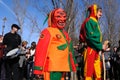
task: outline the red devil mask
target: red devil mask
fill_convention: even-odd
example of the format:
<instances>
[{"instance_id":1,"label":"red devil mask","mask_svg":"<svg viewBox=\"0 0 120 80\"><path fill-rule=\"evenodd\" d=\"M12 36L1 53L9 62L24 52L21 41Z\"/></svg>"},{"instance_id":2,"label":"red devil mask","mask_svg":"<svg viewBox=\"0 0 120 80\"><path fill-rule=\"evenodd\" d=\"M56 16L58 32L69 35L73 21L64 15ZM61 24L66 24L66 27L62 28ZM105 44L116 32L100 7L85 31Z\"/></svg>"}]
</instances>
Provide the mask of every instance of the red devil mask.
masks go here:
<instances>
[{"instance_id":1,"label":"red devil mask","mask_svg":"<svg viewBox=\"0 0 120 80\"><path fill-rule=\"evenodd\" d=\"M57 28L62 29L65 27L66 23L66 14L64 10L60 8L54 10L50 13L49 18L52 18L50 19L51 21L49 23L50 26L53 27Z\"/></svg>"}]
</instances>

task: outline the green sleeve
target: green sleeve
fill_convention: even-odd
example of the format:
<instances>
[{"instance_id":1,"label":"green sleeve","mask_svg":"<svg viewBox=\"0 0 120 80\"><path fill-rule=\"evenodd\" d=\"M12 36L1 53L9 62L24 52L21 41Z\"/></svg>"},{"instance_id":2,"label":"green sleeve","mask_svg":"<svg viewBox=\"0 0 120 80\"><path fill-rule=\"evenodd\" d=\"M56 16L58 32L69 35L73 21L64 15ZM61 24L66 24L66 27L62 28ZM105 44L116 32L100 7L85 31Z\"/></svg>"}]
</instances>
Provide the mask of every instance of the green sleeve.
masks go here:
<instances>
[{"instance_id":1,"label":"green sleeve","mask_svg":"<svg viewBox=\"0 0 120 80\"><path fill-rule=\"evenodd\" d=\"M87 45L88 45L94 49L98 51L101 50L102 50L102 46L101 37L101 33L99 27L98 22L92 21L94 20L89 20L86 24L85 26L86 30L86 39Z\"/></svg>"}]
</instances>

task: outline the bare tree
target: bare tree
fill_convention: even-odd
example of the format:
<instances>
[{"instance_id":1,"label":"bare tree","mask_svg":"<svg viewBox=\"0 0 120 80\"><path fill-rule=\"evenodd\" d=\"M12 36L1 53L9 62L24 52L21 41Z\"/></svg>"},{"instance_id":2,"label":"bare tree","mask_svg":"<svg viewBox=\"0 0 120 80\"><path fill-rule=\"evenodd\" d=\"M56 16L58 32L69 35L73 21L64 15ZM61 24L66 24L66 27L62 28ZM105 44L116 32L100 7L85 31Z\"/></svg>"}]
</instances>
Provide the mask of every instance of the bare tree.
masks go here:
<instances>
[{"instance_id":1,"label":"bare tree","mask_svg":"<svg viewBox=\"0 0 120 80\"><path fill-rule=\"evenodd\" d=\"M31 35L34 33L39 33L37 34L41 33L41 30L38 23L38 19L34 16L33 17L30 13L29 15L26 15L26 16L30 22L29 26L30 30L29 39L28 38L29 42L28 40L29 43L31 39Z\"/></svg>"},{"instance_id":2,"label":"bare tree","mask_svg":"<svg viewBox=\"0 0 120 80\"><path fill-rule=\"evenodd\" d=\"M34 33L39 33L41 31L39 27L38 26L38 20L35 15L33 15L29 12L28 11L28 7L32 5L31 4L30 2L32 1L26 0L21 1L19 0L12 0L12 1L14 5L13 6L13 10L16 16L16 20L18 23L21 29L20 28L20 33L23 38L24 34L23 36L23 30L25 27L29 29L29 34L28 34L29 36L28 43L31 39L31 35ZM25 24L26 22L24 21L27 21L27 24ZM28 26L25 26L26 25Z\"/></svg>"},{"instance_id":3,"label":"bare tree","mask_svg":"<svg viewBox=\"0 0 120 80\"><path fill-rule=\"evenodd\" d=\"M27 10L28 4L28 0L26 0L22 2L19 0L12 0L14 5L13 6L13 10L16 16L16 19L18 23L20 26L21 30L20 31L21 36L23 32L24 19L25 20Z\"/></svg>"},{"instance_id":4,"label":"bare tree","mask_svg":"<svg viewBox=\"0 0 120 80\"><path fill-rule=\"evenodd\" d=\"M119 30L120 30L119 26L120 26L119 22L119 18L118 17L120 16L119 11L120 6L118 5L120 4L119 0L103 0L103 6L104 4L103 8L104 6L103 11L103 12L105 15L105 19L104 20L105 24L104 28L105 26L104 31L104 37L103 35L104 39L107 39L112 43L113 47L116 43L116 41L118 41L120 37L118 34L120 34Z\"/></svg>"}]
</instances>

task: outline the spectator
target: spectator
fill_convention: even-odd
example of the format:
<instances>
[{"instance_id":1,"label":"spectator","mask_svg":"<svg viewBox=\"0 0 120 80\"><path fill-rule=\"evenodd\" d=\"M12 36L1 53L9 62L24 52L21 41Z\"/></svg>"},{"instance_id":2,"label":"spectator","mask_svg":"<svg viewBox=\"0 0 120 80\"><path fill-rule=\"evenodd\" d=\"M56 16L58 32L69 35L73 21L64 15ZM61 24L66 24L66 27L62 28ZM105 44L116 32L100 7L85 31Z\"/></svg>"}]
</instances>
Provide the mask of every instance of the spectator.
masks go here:
<instances>
[{"instance_id":1,"label":"spectator","mask_svg":"<svg viewBox=\"0 0 120 80\"><path fill-rule=\"evenodd\" d=\"M105 40L103 45L107 47L106 48L104 52L105 61L106 71L106 76L107 80L110 80L108 79L112 80L110 79L111 77L111 73L112 75L111 70L111 62L110 64L111 58L111 54L110 43L107 39L106 42Z\"/></svg>"},{"instance_id":2,"label":"spectator","mask_svg":"<svg viewBox=\"0 0 120 80\"><path fill-rule=\"evenodd\" d=\"M0 80L5 80L5 73L4 62L3 57L4 55L4 51L5 45L3 45L3 37L4 36L0 35Z\"/></svg>"},{"instance_id":3,"label":"spectator","mask_svg":"<svg viewBox=\"0 0 120 80\"><path fill-rule=\"evenodd\" d=\"M33 74L34 60L35 50L36 46L36 42L32 42L31 45L31 47L30 47L28 55L29 55L27 61L27 80L32 79L33 79L34 75Z\"/></svg>"},{"instance_id":4,"label":"spectator","mask_svg":"<svg viewBox=\"0 0 120 80\"><path fill-rule=\"evenodd\" d=\"M21 43L21 38L19 34L17 33L20 28L18 25L14 24L11 26L11 31L9 33L5 34L4 38L3 39L3 44L6 45L5 51L5 55L7 55L8 52L14 49L19 47ZM19 60L19 57L17 56L18 57L11 58L7 58L5 62L6 74L6 80L12 80L10 79L15 80L19 80L19 67L18 69L19 65L19 62L18 64Z\"/></svg>"},{"instance_id":5,"label":"spectator","mask_svg":"<svg viewBox=\"0 0 120 80\"><path fill-rule=\"evenodd\" d=\"M119 43L119 45L116 52L117 53L116 58L117 67L116 65L117 72L117 80L120 80L120 75L119 77L120 73L120 39L118 45Z\"/></svg>"},{"instance_id":6,"label":"spectator","mask_svg":"<svg viewBox=\"0 0 120 80\"><path fill-rule=\"evenodd\" d=\"M118 74L117 66L117 62L116 58L117 60L117 55L116 50L117 52L117 47L115 47L117 46L113 47L112 56L111 65L113 72L111 73L113 73L112 77L114 78L112 79L119 80L116 78L120 75L116 75Z\"/></svg>"},{"instance_id":7,"label":"spectator","mask_svg":"<svg viewBox=\"0 0 120 80\"><path fill-rule=\"evenodd\" d=\"M20 75L19 79L22 80L23 80L24 77L25 79L25 64L26 66L25 62L26 64L26 60L27 46L28 42L26 41L22 41L22 44L19 50L19 58L20 56L19 63L19 71L20 73L19 77Z\"/></svg>"},{"instance_id":8,"label":"spectator","mask_svg":"<svg viewBox=\"0 0 120 80\"><path fill-rule=\"evenodd\" d=\"M77 61L78 65L77 76L77 80L81 80L83 77L83 64L84 66L83 62L84 62L82 51L83 51L81 46L80 50L79 47L81 45L77 45L75 46L74 47L75 57Z\"/></svg>"}]
</instances>

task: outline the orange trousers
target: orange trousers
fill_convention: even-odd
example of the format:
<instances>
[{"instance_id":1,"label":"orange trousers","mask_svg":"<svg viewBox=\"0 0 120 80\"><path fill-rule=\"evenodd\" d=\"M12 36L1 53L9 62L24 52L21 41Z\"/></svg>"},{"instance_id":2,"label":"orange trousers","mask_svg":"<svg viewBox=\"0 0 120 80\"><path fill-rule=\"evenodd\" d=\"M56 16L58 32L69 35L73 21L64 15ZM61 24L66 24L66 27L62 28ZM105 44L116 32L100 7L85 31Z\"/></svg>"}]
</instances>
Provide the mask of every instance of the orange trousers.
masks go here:
<instances>
[{"instance_id":1,"label":"orange trousers","mask_svg":"<svg viewBox=\"0 0 120 80\"><path fill-rule=\"evenodd\" d=\"M101 66L100 57L99 53L95 50L91 49L93 48L87 47L84 51L84 64L85 62L84 67L84 77L85 79L83 80L92 80L93 76L95 79L96 80L101 80Z\"/></svg>"}]
</instances>

